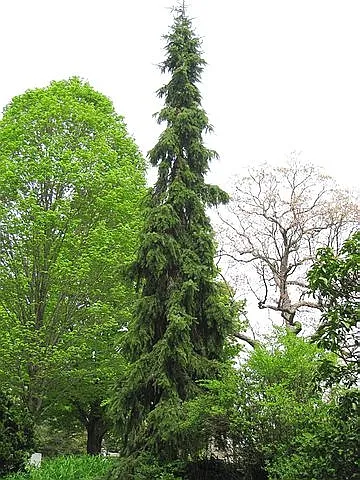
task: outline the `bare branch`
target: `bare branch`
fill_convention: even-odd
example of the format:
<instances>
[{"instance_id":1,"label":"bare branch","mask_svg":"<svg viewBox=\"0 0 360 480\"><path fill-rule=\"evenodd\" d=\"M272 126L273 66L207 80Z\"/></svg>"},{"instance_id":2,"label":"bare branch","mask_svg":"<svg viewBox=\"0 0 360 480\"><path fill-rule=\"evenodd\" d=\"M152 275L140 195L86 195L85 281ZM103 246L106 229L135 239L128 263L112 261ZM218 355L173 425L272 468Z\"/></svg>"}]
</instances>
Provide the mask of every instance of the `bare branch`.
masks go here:
<instances>
[{"instance_id":1,"label":"bare branch","mask_svg":"<svg viewBox=\"0 0 360 480\"><path fill-rule=\"evenodd\" d=\"M266 165L251 169L248 176L237 180L231 202L219 215L221 223L219 237L221 264L229 261L228 272L240 270L250 286L250 291L258 298L259 307L279 312L287 324L294 326L296 315L299 309L310 308L321 310L321 304L307 300L307 290L306 273L319 247L330 245L341 245L359 219L359 207L354 195L339 189L331 178L324 175L319 168L300 162L298 157L294 156L291 161L285 168L273 168ZM258 280L258 284L264 285L264 299L259 299L258 288L250 284L254 281L254 272Z\"/></svg>"},{"instance_id":2,"label":"bare branch","mask_svg":"<svg viewBox=\"0 0 360 480\"><path fill-rule=\"evenodd\" d=\"M255 347L260 346L260 342L240 332L236 333L233 335L238 339L245 342L251 346L253 348L257 348Z\"/></svg>"},{"instance_id":3,"label":"bare branch","mask_svg":"<svg viewBox=\"0 0 360 480\"><path fill-rule=\"evenodd\" d=\"M304 307L317 309L321 311L323 310L323 308L321 304L316 302L306 301L298 301L292 305L292 309L295 311L299 309L300 308L304 308Z\"/></svg>"}]
</instances>

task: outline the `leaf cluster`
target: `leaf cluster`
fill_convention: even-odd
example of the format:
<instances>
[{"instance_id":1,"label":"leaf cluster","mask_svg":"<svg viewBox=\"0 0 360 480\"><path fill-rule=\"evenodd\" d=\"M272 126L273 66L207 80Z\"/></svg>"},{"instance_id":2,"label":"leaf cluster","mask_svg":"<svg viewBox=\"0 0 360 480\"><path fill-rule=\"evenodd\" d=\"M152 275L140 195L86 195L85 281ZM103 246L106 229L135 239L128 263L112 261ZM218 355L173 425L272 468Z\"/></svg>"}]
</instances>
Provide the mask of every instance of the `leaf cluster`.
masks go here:
<instances>
[{"instance_id":1,"label":"leaf cluster","mask_svg":"<svg viewBox=\"0 0 360 480\"><path fill-rule=\"evenodd\" d=\"M360 231L356 233L346 240L338 255L330 248L323 248L318 251L315 262L308 274L311 291L320 297L323 307L322 322L318 329L314 338L324 347L339 354L344 360L350 362L354 360L354 355L359 346L356 332L360 316L360 289L359 285L360 273Z\"/></svg>"}]
</instances>

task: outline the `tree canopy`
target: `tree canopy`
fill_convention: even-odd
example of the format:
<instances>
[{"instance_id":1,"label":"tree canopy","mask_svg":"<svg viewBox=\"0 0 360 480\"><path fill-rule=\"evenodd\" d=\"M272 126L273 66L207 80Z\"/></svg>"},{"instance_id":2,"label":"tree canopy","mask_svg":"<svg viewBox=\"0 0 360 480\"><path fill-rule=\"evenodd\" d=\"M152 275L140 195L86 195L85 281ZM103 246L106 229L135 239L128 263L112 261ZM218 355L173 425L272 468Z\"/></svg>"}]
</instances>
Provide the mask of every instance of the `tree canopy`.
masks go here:
<instances>
[{"instance_id":1,"label":"tree canopy","mask_svg":"<svg viewBox=\"0 0 360 480\"><path fill-rule=\"evenodd\" d=\"M144 162L133 140L128 136L124 122L116 113L110 100L79 79L73 78L66 81L53 82L47 87L29 91L15 98L5 109L0 125L0 199L0 319L2 331L6 332L0 343L4 355L0 361L3 382L10 382L24 398L34 415L41 415L47 395L58 388L60 374L80 367L79 357L83 365L87 357L88 375L102 376L91 365L91 361L118 357L115 341L107 345L108 335L116 336L129 320L134 289L124 278L123 270L132 261L142 220L141 203L145 191ZM75 397L86 393L82 386L87 377L78 378L78 384L72 388ZM73 354L71 363L67 362L69 351ZM9 355L12 359L8 366L4 363ZM86 385L91 391L94 380ZM66 390L70 390L73 377Z\"/></svg>"}]
</instances>

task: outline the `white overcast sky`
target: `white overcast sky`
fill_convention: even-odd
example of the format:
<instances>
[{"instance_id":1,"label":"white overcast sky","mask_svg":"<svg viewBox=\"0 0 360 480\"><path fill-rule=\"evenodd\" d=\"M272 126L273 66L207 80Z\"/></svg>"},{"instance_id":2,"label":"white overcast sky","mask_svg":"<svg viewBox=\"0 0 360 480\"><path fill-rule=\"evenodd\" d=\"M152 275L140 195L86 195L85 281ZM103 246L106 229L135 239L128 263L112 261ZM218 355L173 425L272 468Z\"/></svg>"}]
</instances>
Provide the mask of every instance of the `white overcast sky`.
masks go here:
<instances>
[{"instance_id":1,"label":"white overcast sky","mask_svg":"<svg viewBox=\"0 0 360 480\"><path fill-rule=\"evenodd\" d=\"M356 186L360 167L360 70L359 66L360 32L360 0L188 0L188 11L203 42L204 56L208 63L202 82L203 104L216 131L208 140L209 146L219 151L220 159L212 164L211 180L226 186L227 178L248 165L258 162L283 163L292 151L302 152L302 159L322 166L342 183ZM75 75L85 78L97 89L112 99L118 112L124 116L129 130L144 153L154 145L160 130L151 115L161 107L154 93L164 81L155 65L164 58L162 35L167 33L172 18L169 8L176 0L1 0L0 5L0 39L1 51L0 106L4 106L15 96L30 88L46 86L51 80L59 80Z\"/></svg>"}]
</instances>

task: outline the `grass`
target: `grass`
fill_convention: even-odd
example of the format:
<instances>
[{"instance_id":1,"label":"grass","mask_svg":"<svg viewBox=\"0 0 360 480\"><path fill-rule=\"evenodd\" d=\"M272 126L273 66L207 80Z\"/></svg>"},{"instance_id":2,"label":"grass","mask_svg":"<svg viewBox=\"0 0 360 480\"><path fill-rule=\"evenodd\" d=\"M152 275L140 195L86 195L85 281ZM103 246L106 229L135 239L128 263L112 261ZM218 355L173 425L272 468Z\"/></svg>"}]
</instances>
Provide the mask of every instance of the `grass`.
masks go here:
<instances>
[{"instance_id":1,"label":"grass","mask_svg":"<svg viewBox=\"0 0 360 480\"><path fill-rule=\"evenodd\" d=\"M45 459L39 468L32 467L25 473L18 473L3 477L3 480L96 480L106 474L110 469L113 463L111 459L102 457L88 456L62 456L51 459Z\"/></svg>"}]
</instances>

